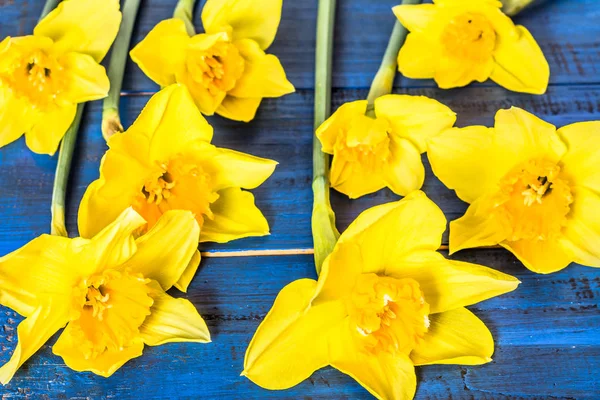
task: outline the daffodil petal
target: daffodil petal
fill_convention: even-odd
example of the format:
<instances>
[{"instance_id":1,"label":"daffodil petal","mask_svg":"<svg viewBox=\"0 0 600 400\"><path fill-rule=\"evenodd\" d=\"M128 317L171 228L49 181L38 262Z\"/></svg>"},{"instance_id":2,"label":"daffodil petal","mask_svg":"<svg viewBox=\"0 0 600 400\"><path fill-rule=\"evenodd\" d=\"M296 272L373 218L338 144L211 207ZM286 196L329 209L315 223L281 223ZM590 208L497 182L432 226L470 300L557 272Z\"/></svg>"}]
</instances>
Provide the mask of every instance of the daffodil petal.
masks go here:
<instances>
[{"instance_id":1,"label":"daffodil petal","mask_svg":"<svg viewBox=\"0 0 600 400\"><path fill-rule=\"evenodd\" d=\"M214 215L214 219L206 219L200 233L200 242L212 242L223 243L242 238L249 237L264 236L269 234L269 225L262 212L258 209L254 203L254 197L250 192L243 191L239 188L228 188L218 192L220 198L210 206Z\"/></svg>"},{"instance_id":2,"label":"daffodil petal","mask_svg":"<svg viewBox=\"0 0 600 400\"><path fill-rule=\"evenodd\" d=\"M450 247L450 255L463 249L477 247L497 245L509 237L512 232L512 227L508 218L503 214L493 208L493 199L485 196L477 200L468 208L466 213L460 218L451 222L450 227L449 243Z\"/></svg>"},{"instance_id":3,"label":"daffodil petal","mask_svg":"<svg viewBox=\"0 0 600 400\"><path fill-rule=\"evenodd\" d=\"M77 105L70 105L52 110L42 115L33 126L25 135L27 145L29 149L38 154L44 154L53 155L56 151L60 142L64 136L66 132L73 122L77 111Z\"/></svg>"},{"instance_id":4,"label":"daffodil petal","mask_svg":"<svg viewBox=\"0 0 600 400\"><path fill-rule=\"evenodd\" d=\"M568 221L563 234L566 239L561 242L574 255L572 260L580 264L596 267L600 267L600 220L598 217L598 211L600 208L600 197L597 193L582 187L574 187L574 201L571 205L571 212L567 215ZM597 149L593 146L592 150Z\"/></svg>"},{"instance_id":5,"label":"daffodil petal","mask_svg":"<svg viewBox=\"0 0 600 400\"><path fill-rule=\"evenodd\" d=\"M110 87L110 83L104 67L96 62L91 56L85 54L75 53L68 53L59 60L65 71L65 76L69 78L65 81L64 94L65 98L70 102L74 104L101 99L107 96Z\"/></svg>"},{"instance_id":6,"label":"daffodil petal","mask_svg":"<svg viewBox=\"0 0 600 400\"><path fill-rule=\"evenodd\" d=\"M177 210L171 210L164 213L153 227L146 233L135 241L137 250L120 269L128 269L134 272L140 273L146 278L152 279L158 282L164 290L170 289L181 277L197 250L200 229L193 214L189 211Z\"/></svg>"},{"instance_id":7,"label":"daffodil petal","mask_svg":"<svg viewBox=\"0 0 600 400\"><path fill-rule=\"evenodd\" d=\"M600 143L600 121L591 121L572 124L559 129L558 133L563 141L567 144L568 150L561 160L562 173L566 174L572 185L585 187L593 191L600 192L600 170L597 165L600 165L600 149L597 144Z\"/></svg>"},{"instance_id":8,"label":"daffodil petal","mask_svg":"<svg viewBox=\"0 0 600 400\"><path fill-rule=\"evenodd\" d=\"M452 127L456 120L456 114L449 108L436 100L423 96L395 95L384 95L375 100L375 110L377 117L385 118L392 126L391 135L395 137L399 137L407 139L422 153L427 150L427 141L431 138Z\"/></svg>"},{"instance_id":9,"label":"daffodil petal","mask_svg":"<svg viewBox=\"0 0 600 400\"><path fill-rule=\"evenodd\" d=\"M331 358L331 365L354 379L378 399L393 400L413 399L416 389L416 378L413 363L406 354L380 351L375 354L360 347L358 340L358 332L346 324L332 341Z\"/></svg>"},{"instance_id":10,"label":"daffodil petal","mask_svg":"<svg viewBox=\"0 0 600 400\"><path fill-rule=\"evenodd\" d=\"M317 128L316 135L322 146L322 151L329 154L333 154L336 141L340 132L347 130L350 122L358 115L363 115L366 113L367 105L367 100L360 100L351 102L345 103L338 108L330 117Z\"/></svg>"},{"instance_id":11,"label":"daffodil petal","mask_svg":"<svg viewBox=\"0 0 600 400\"><path fill-rule=\"evenodd\" d=\"M206 343L210 342L210 335L207 325L191 302L185 299L177 299L172 297L163 291L160 287L156 287L152 294L154 302L151 309L151 313L145 320L140 329L140 334L145 344L151 346L155 346L175 342L189 342Z\"/></svg>"},{"instance_id":12,"label":"daffodil petal","mask_svg":"<svg viewBox=\"0 0 600 400\"><path fill-rule=\"evenodd\" d=\"M346 296L354 287L358 276L362 273L364 260L362 258L360 248L356 243L350 242L338 242L333 251L324 261L319 276L318 286L316 290L315 297L312 304L315 305L320 303L334 300Z\"/></svg>"},{"instance_id":13,"label":"daffodil petal","mask_svg":"<svg viewBox=\"0 0 600 400\"><path fill-rule=\"evenodd\" d=\"M433 138L429 141L427 154L434 173L448 188L455 190L458 197L464 201L471 203L484 194L495 188L500 179L510 171L518 162L515 158L505 138L497 134L494 129L481 126L471 126L463 128L452 128Z\"/></svg>"},{"instance_id":14,"label":"daffodil petal","mask_svg":"<svg viewBox=\"0 0 600 400\"><path fill-rule=\"evenodd\" d=\"M294 92L295 88L287 79L285 72L278 58L273 55L267 55L259 46L257 42L249 39L245 39L234 42L234 44L238 49L245 60L244 72L242 76L236 83L234 88L228 92L229 95L242 98L252 98L279 97Z\"/></svg>"},{"instance_id":15,"label":"daffodil petal","mask_svg":"<svg viewBox=\"0 0 600 400\"><path fill-rule=\"evenodd\" d=\"M499 244L510 251L530 270L537 273L546 274L558 271L567 267L573 260L573 255L571 251L566 249L558 240L547 239L547 240L524 239L516 241L506 241Z\"/></svg>"},{"instance_id":16,"label":"daffodil petal","mask_svg":"<svg viewBox=\"0 0 600 400\"><path fill-rule=\"evenodd\" d=\"M164 162L173 156L186 150L190 144L196 141L210 142L213 134L212 128L198 110L187 88L181 85L171 85L155 95L150 99L138 118L128 131L146 135L150 141L150 159ZM185 114L185 118L180 117Z\"/></svg>"},{"instance_id":17,"label":"daffodil petal","mask_svg":"<svg viewBox=\"0 0 600 400\"><path fill-rule=\"evenodd\" d=\"M58 301L49 301L39 304L31 314L18 325L17 330L18 343L9 361L0 368L0 383L7 384L12 378L20 366L36 352L43 345L61 328L65 326L68 321L68 313L65 307L60 306ZM65 304L69 304L70 299L67 298L59 300Z\"/></svg>"},{"instance_id":18,"label":"daffodil petal","mask_svg":"<svg viewBox=\"0 0 600 400\"><path fill-rule=\"evenodd\" d=\"M201 254L197 249L188 264L188 265L182 274L179 279L174 285L177 289L183 292L187 292L187 290L197 271L201 260Z\"/></svg>"},{"instance_id":19,"label":"daffodil petal","mask_svg":"<svg viewBox=\"0 0 600 400\"><path fill-rule=\"evenodd\" d=\"M425 300L430 306L430 312L433 314L465 306L471 305L496 296L515 290L520 282L513 277L490 268L475 264L445 259L441 254L433 251L419 251L411 254L402 259L398 259L394 264L390 264L385 270L385 274L399 279L406 278L412 278L418 282L423 293Z\"/></svg>"},{"instance_id":20,"label":"daffodil petal","mask_svg":"<svg viewBox=\"0 0 600 400\"><path fill-rule=\"evenodd\" d=\"M132 208L128 208L121 213L117 219L103 229L90 240L88 247L90 256L95 261L89 265L95 265L96 271L102 271L107 268L114 268L120 266L132 257L137 250L137 246L134 236L135 231L146 224L146 221L136 212ZM87 275L89 275L95 271L88 271Z\"/></svg>"},{"instance_id":21,"label":"daffodil petal","mask_svg":"<svg viewBox=\"0 0 600 400\"><path fill-rule=\"evenodd\" d=\"M130 53L132 59L142 70L148 77L158 84L164 87L176 83L176 72L184 67L186 47L190 41L183 20L176 18L160 21L148 34L145 38L132 49Z\"/></svg>"},{"instance_id":22,"label":"daffodil petal","mask_svg":"<svg viewBox=\"0 0 600 400\"><path fill-rule=\"evenodd\" d=\"M136 196L141 195L140 191L144 184L144 180L147 173L145 167L136 158L136 151L144 141L145 136L116 134L109 139L109 146L113 147L106 152L101 162L100 169L101 179L92 182L86 190L79 207L78 216L78 225L80 237L91 238L116 219L120 213L131 205ZM133 155L122 153L129 150ZM117 144L126 146L120 148Z\"/></svg>"},{"instance_id":23,"label":"daffodil petal","mask_svg":"<svg viewBox=\"0 0 600 400\"><path fill-rule=\"evenodd\" d=\"M516 33L514 36L506 37L502 35L498 36L494 53L494 66L490 76L491 79L500 85L512 91L529 93L534 94L545 94L549 82L550 72L548 63L542 51L529 31L524 26L516 26Z\"/></svg>"},{"instance_id":24,"label":"daffodil petal","mask_svg":"<svg viewBox=\"0 0 600 400\"><path fill-rule=\"evenodd\" d=\"M39 114L33 108L24 98L16 98L8 89L0 87L0 147L3 147L19 138L28 131L39 118Z\"/></svg>"},{"instance_id":25,"label":"daffodil petal","mask_svg":"<svg viewBox=\"0 0 600 400\"><path fill-rule=\"evenodd\" d=\"M120 0L108 0L99 2L95 0L68 0L62 2L42 20L34 29L34 35L48 37L55 41L55 46L64 52L77 52L91 55L98 63L104 58L117 35L121 21Z\"/></svg>"},{"instance_id":26,"label":"daffodil petal","mask_svg":"<svg viewBox=\"0 0 600 400\"><path fill-rule=\"evenodd\" d=\"M341 301L327 302L317 306L309 307L317 286L316 280L302 279L293 282L282 289L269 312L257 330L246 352L243 375L259 386L269 389L284 389L294 386L307 378L315 371L327 365L329 356L329 332L335 331L335 327L343 322L346 317L345 307Z\"/></svg>"},{"instance_id":27,"label":"daffodil petal","mask_svg":"<svg viewBox=\"0 0 600 400\"><path fill-rule=\"evenodd\" d=\"M237 121L248 122L254 119L259 106L262 100L260 97L254 98L240 98L232 96L226 96L215 112L225 118Z\"/></svg>"},{"instance_id":28,"label":"daffodil petal","mask_svg":"<svg viewBox=\"0 0 600 400\"><path fill-rule=\"evenodd\" d=\"M216 155L207 160L206 169L211 172L216 190L220 190L229 187L240 187L246 189L253 189L259 186L267 180L273 173L278 163L275 161L254 156L232 150L220 148L216 150Z\"/></svg>"},{"instance_id":29,"label":"daffodil petal","mask_svg":"<svg viewBox=\"0 0 600 400\"><path fill-rule=\"evenodd\" d=\"M474 81L484 82L489 78L494 68L494 64L493 59L475 62L471 60L459 58L452 55L442 55L438 62L434 78L439 87L443 89L448 89L458 87L462 87L467 85Z\"/></svg>"},{"instance_id":30,"label":"daffodil petal","mask_svg":"<svg viewBox=\"0 0 600 400\"><path fill-rule=\"evenodd\" d=\"M74 332L74 326L75 322L70 322L62 333L52 348L54 354L61 357L67 366L76 371L81 372L88 371L103 377L109 377L128 361L142 355L144 344L141 339L134 339L131 344L120 349L106 349L103 353L99 354L95 357L88 358L82 353L80 343L78 342L79 338Z\"/></svg>"},{"instance_id":31,"label":"daffodil petal","mask_svg":"<svg viewBox=\"0 0 600 400\"><path fill-rule=\"evenodd\" d=\"M398 69L403 76L413 79L426 79L433 78L436 72L436 68L441 56L441 49L439 45L432 42L428 35L419 33L409 33L405 42L401 48L398 55Z\"/></svg>"},{"instance_id":32,"label":"daffodil petal","mask_svg":"<svg viewBox=\"0 0 600 400\"><path fill-rule=\"evenodd\" d=\"M70 267L63 255L69 248L71 242L68 238L48 235L41 235L19 249L0 258L0 304L10 308L24 316L30 316L38 306L40 296L61 294L69 290L69 285L74 282L78 272Z\"/></svg>"},{"instance_id":33,"label":"daffodil petal","mask_svg":"<svg viewBox=\"0 0 600 400\"><path fill-rule=\"evenodd\" d=\"M446 364L478 365L490 362L494 349L494 343L493 338L489 330L481 320L464 307L451 310L429 316L430 325L429 330L409 356L415 365Z\"/></svg>"},{"instance_id":34,"label":"daffodil petal","mask_svg":"<svg viewBox=\"0 0 600 400\"><path fill-rule=\"evenodd\" d=\"M543 158L548 161L557 162L563 157L567 151L566 145L557 133L555 126L544 121L532 114L522 109L516 107L512 107L507 110L499 110L495 117L495 128L498 134L512 139L513 152L520 151L520 156L522 160L536 158Z\"/></svg>"},{"instance_id":35,"label":"daffodil petal","mask_svg":"<svg viewBox=\"0 0 600 400\"><path fill-rule=\"evenodd\" d=\"M246 39L251 39L257 42L263 50L267 49L274 40L280 22L282 9L282 0L265 0L258 2L251 0L208 0L204 6L201 17L206 33L215 33L225 31L231 34L233 40Z\"/></svg>"},{"instance_id":36,"label":"daffodil petal","mask_svg":"<svg viewBox=\"0 0 600 400\"><path fill-rule=\"evenodd\" d=\"M429 32L429 30L435 28L437 24L434 24L439 13L439 8L432 4L420 4L418 5L401 5L393 7L393 11L395 15L406 29L407 29L411 32Z\"/></svg>"},{"instance_id":37,"label":"daffodil petal","mask_svg":"<svg viewBox=\"0 0 600 400\"><path fill-rule=\"evenodd\" d=\"M369 260L363 267L363 273L382 273L390 266L418 250L437 250L441 243L442 234L446 228L446 220L442 211L422 191L415 191L400 201L375 207L361 214L340 237L339 242L351 241L359 244L363 260Z\"/></svg>"},{"instance_id":38,"label":"daffodil petal","mask_svg":"<svg viewBox=\"0 0 600 400\"><path fill-rule=\"evenodd\" d=\"M400 137L399 139L393 139L390 144L390 157L387 161L384 168L383 176L387 186L395 193L402 196L406 196L413 191L418 190L422 187L425 176L425 170L418 149L409 141Z\"/></svg>"},{"instance_id":39,"label":"daffodil petal","mask_svg":"<svg viewBox=\"0 0 600 400\"><path fill-rule=\"evenodd\" d=\"M332 162L330 174L331 186L336 190L347 195L350 199L355 199L368 194L378 191L386 186L386 182L382 176L368 169L359 162L352 162L348 161L340 155L334 155Z\"/></svg>"}]
</instances>

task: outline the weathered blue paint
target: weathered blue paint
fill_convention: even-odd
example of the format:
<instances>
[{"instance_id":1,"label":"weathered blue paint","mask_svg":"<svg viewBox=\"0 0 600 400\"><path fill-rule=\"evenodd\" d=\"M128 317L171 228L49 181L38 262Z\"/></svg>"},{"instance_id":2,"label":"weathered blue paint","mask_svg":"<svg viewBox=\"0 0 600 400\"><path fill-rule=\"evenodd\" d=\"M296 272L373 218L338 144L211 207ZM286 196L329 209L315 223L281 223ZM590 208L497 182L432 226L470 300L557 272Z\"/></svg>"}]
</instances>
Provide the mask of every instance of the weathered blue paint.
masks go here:
<instances>
[{"instance_id":1,"label":"weathered blue paint","mask_svg":"<svg viewBox=\"0 0 600 400\"><path fill-rule=\"evenodd\" d=\"M349 378L329 368L318 372L308 381L286 392L271 392L260 389L240 376L246 345L280 289L294 279L315 276L311 256L205 259L188 295L207 320L215 341L210 345L174 344L148 349L142 357L127 364L110 379L71 372L46 346L25 365L8 387L0 388L3 398L235 398L314 399L369 398L368 394ZM600 269L575 266L549 276L533 275L504 250L475 250L457 253L453 258L484 264L515 275L523 282L519 290L471 308L488 324L498 343L494 363L482 367L437 366L419 368L419 399L600 398L600 310ZM281 161L277 171L265 185L253 192L271 224L272 236L242 240L225 245L206 245L203 250L311 249L310 224L311 199L310 186L314 40L316 1L285 1L282 24L277 39L270 51L280 57L298 93L264 102L255 121L247 125L213 117L216 144ZM600 4L595 0L553 0L545 6L519 16L517 20L531 30L546 54L552 70L551 86L544 97L512 93L489 83L448 91L435 89L432 82L398 79L395 92L425 95L441 100L459 114L458 125L492 124L495 110L515 105L526 109L559 126L579 121L600 119L600 24ZM21 140L0 150L0 255L7 254L48 229L50 199L56 158L31 154ZM339 2L334 59L334 108L347 101L364 98L394 22L390 9L398 0L351 0ZM100 102L87 107L73 168L68 209L68 227L75 232L77 205L88 183L97 177L99 160L106 148L100 133ZM0 0L0 37L30 33L42 8L42 0ZM121 110L125 125L131 124L156 86L129 62ZM342 230L364 209L399 198L386 190L352 202L335 192L331 197ZM177 0L145 0L132 42L137 43L157 22L169 16ZM431 174L429 167L424 189L451 220L463 214L465 206ZM7 360L16 342L16 326L21 319L7 308L0 308L0 363Z\"/></svg>"}]
</instances>

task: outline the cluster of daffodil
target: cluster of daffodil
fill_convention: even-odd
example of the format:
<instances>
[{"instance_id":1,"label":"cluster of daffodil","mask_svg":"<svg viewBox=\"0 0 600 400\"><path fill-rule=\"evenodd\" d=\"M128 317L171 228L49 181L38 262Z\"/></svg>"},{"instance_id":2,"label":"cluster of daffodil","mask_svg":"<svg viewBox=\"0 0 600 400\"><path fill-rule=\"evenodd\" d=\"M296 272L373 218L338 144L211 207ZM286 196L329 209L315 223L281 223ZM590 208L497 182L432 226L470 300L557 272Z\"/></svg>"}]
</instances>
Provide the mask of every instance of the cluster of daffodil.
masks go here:
<instances>
[{"instance_id":1,"label":"cluster of daffodil","mask_svg":"<svg viewBox=\"0 0 600 400\"><path fill-rule=\"evenodd\" d=\"M52 350L73 370L88 371L108 377L131 358L141 356L144 345L154 346L169 342L210 342L210 331L190 301L173 298L164 292L174 286L185 292L200 263L199 242L228 242L239 238L269 235L269 225L247 190L258 187L274 172L277 162L211 145L213 129L201 114L217 113L234 119L251 120L262 98L280 96L293 91L277 58L263 52L275 38L283 1L276 0L260 6L249 0L208 0L202 16L207 33L188 38L182 20L174 19L163 22L131 52L135 61L164 88L151 98L131 128L108 137L108 149L101 162L99 179L89 185L79 207L78 225L80 237L72 239L60 236L43 235L0 259L0 303L26 317L17 327L18 343L9 362L0 368L0 382L7 384L21 365L61 328L65 328ZM110 84L104 68L99 64L116 37L122 16L119 1L64 0L37 25L32 36L5 39L0 46L0 145L6 145L25 133L28 147L35 152L53 154L73 120L78 103L106 97Z\"/></svg>"},{"instance_id":2,"label":"cluster of daffodil","mask_svg":"<svg viewBox=\"0 0 600 400\"><path fill-rule=\"evenodd\" d=\"M366 210L339 238L332 251L315 240L316 261L324 259L318 280L300 279L283 288L247 349L243 375L266 389L285 389L300 383L316 370L329 365L349 375L379 399L411 399L417 390L414 366L432 364L483 364L491 361L495 343L487 327L464 307L518 288L517 279L482 266L448 260L437 252L447 223L440 209L420 191L425 176L421 156L425 151L436 176L470 206L464 216L450 223L450 253L466 248L499 245L511 251L533 272L548 273L563 269L572 262L600 268L600 221L596 211L600 206L600 175L599 170L600 122L578 123L559 129L518 108L497 111L495 128L476 126L454 129L455 115L447 106L427 97L390 94L396 68L408 78L433 78L440 88L452 88L490 79L510 90L534 94L545 94L549 80L549 65L527 28L514 25L497 0L433 0L433 5L408 0L393 10L402 25L396 26L368 99L344 104L315 130L322 152L333 155L330 173L330 186L354 199L387 187L405 199ZM335 230L334 213L316 183L313 231L323 238ZM511 1L507 10L520 10L523 2ZM324 24L333 10L323 7ZM329 208L329 213L316 213Z\"/></svg>"},{"instance_id":3,"label":"cluster of daffodil","mask_svg":"<svg viewBox=\"0 0 600 400\"><path fill-rule=\"evenodd\" d=\"M324 223L337 236L327 194L318 192L323 182L354 199L387 187L405 199L369 209L359 216L324 255L318 280L300 279L283 288L247 349L243 375L264 388L285 389L302 382L316 370L329 365L353 377L378 399L411 399L416 391L415 366L431 364L483 364L491 361L495 343L485 324L464 307L517 289L518 279L483 266L450 260L437 252L447 222L441 210L420 190L426 177L421 155L426 153L436 176L470 206L464 216L450 223L450 253L470 247L500 245L511 251L532 271L549 274L574 262L600 268L600 222L594 213L600 206L600 175L597 171L600 122L578 123L559 129L518 108L497 112L495 127L453 128L457 115L448 107L428 97L390 94L396 67L408 78L433 78L442 89L489 79L511 90L535 94L546 92L550 67L528 29L514 25L497 0L435 0L432 5L410 0L393 10L400 21L368 99L344 104L315 131L323 152L333 155L331 170L315 187L316 210L327 211ZM9 362L0 368L0 382L7 384L19 367L61 328L65 328L52 349L71 369L109 376L129 360L142 354L143 347L173 342L210 342L210 334L204 321L189 300L173 298L165 292L174 286L185 293L200 264L199 242L225 242L246 237L268 235L269 225L248 190L260 186L274 172L277 162L211 145L213 130L202 114L252 121L263 98L283 96L294 91L277 57L264 53L273 41L281 18L282 0L208 0L201 14L205 33L196 34L190 21L179 17L160 22L131 52L132 59L163 89L152 97L130 128L107 135L108 149L101 162L99 178L88 186L79 208L77 238L43 235L0 259L0 303L26 317L17 327L18 344ZM77 104L107 96L110 82L100 63L117 35L121 18L119 1L65 0L39 23L32 36L5 39L0 45L0 147L25 135L27 146L34 152L52 154L75 119ZM324 1L325 22L332 21L331 2ZM410 31L400 49L403 27ZM324 29L326 42L333 29ZM322 160L315 164L328 171Z\"/></svg>"}]
</instances>

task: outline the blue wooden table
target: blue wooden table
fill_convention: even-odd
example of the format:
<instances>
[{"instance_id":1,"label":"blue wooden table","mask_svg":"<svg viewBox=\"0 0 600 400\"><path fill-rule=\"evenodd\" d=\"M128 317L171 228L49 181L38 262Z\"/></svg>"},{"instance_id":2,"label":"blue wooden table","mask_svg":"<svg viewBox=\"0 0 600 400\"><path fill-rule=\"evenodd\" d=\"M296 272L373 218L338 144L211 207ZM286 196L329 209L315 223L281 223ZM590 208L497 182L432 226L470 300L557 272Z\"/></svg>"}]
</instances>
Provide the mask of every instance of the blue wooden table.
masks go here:
<instances>
[{"instance_id":1,"label":"blue wooden table","mask_svg":"<svg viewBox=\"0 0 600 400\"><path fill-rule=\"evenodd\" d=\"M311 200L311 156L315 28L317 0L299 1L285 0L281 26L271 52L279 56L298 92L279 99L265 99L254 122L245 124L214 117L209 122L215 126L215 144L278 160L280 164L272 178L254 193L273 230L270 237L240 240L224 245L205 245L202 250L208 253L187 295L207 321L213 337L212 344L172 344L146 349L144 355L126 364L111 379L71 371L51 351L52 340L22 367L10 384L0 389L3 399L76 398L232 398L323 399L370 398L369 394L350 378L330 368L320 370L301 385L284 392L266 392L241 376L245 348L281 287L301 277L315 277L310 226ZM418 368L418 399L600 399L600 270L573 265L562 272L547 276L531 274L507 250L464 250L452 258L488 265L515 276L523 282L517 291L471 307L491 329L497 344L494 362L483 367L433 366ZM495 111L515 104L559 126L579 121L600 119L600 0L552 0L545 6L523 14L515 20L531 29L548 59L552 73L548 92L543 97L512 93L488 82L450 91L437 90L433 81L396 80L394 92L426 95L440 100L458 113L458 125L492 124ZM0 150L0 256L14 250L49 229L51 192L56 158L31 154L22 139ZM390 10L399 0L339 0L335 37L333 108L349 100L364 99L383 53L395 19ZM96 102L87 107L74 161L68 207L68 229L75 233L77 206L88 183L97 178L99 161L106 148L100 132L101 104ZM30 34L43 7L42 0L0 0L0 37ZM128 63L121 106L122 118L128 127L157 88L132 62ZM335 192L331 197L342 230L360 213L370 206L398 199L393 193L385 190L352 202ZM132 42L138 43L157 22L170 16L177 0L146 0L142 6ZM433 176L428 165L424 190L441 207L450 221L462 214L467 206ZM16 327L22 317L0 306L0 362L6 362L16 343ZM238 257L238 251L257 250L258 254L274 250L288 255Z\"/></svg>"}]
</instances>

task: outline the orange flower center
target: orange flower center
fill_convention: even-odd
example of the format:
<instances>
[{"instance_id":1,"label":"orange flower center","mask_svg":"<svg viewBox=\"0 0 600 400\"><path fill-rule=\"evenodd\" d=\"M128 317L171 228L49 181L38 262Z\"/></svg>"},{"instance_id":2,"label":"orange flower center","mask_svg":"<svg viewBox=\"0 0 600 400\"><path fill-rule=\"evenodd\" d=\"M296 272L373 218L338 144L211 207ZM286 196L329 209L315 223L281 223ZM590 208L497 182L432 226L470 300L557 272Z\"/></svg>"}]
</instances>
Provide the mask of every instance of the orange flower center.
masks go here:
<instances>
[{"instance_id":1,"label":"orange flower center","mask_svg":"<svg viewBox=\"0 0 600 400\"><path fill-rule=\"evenodd\" d=\"M199 50L192 47L188 52L188 56L186 62L187 69L193 80L205 88L214 96L220 93L227 92L234 88L237 80L242 76L245 65L245 60L240 54L236 46L228 41L222 40L218 40L211 48Z\"/></svg>"},{"instance_id":2,"label":"orange flower center","mask_svg":"<svg viewBox=\"0 0 600 400\"><path fill-rule=\"evenodd\" d=\"M443 30L441 39L447 56L475 61L485 61L491 57L496 44L496 33L490 21L483 15L468 12L454 17Z\"/></svg>"},{"instance_id":3,"label":"orange flower center","mask_svg":"<svg viewBox=\"0 0 600 400\"><path fill-rule=\"evenodd\" d=\"M199 165L192 160L183 156L179 156L166 163L157 163L156 167L149 175L133 205L134 209L148 222L148 228L152 227L164 212L173 209L180 209L192 211L201 226L205 217L212 219L213 215L210 206L220 197L213 189L211 176Z\"/></svg>"},{"instance_id":4,"label":"orange flower center","mask_svg":"<svg viewBox=\"0 0 600 400\"><path fill-rule=\"evenodd\" d=\"M11 88L16 95L27 98L29 102L40 108L44 109L55 104L61 93L61 89L64 85L63 68L58 62L55 57L51 55L43 48L24 48L17 44L12 43L6 54L2 55L10 62L4 63L0 69L0 83Z\"/></svg>"},{"instance_id":5,"label":"orange flower center","mask_svg":"<svg viewBox=\"0 0 600 400\"><path fill-rule=\"evenodd\" d=\"M375 119L361 115L351 121L349 129L340 132L334 146L334 154L340 156L349 162L354 162L359 163L364 167L375 170L390 157L390 149L389 124L386 120L379 118Z\"/></svg>"},{"instance_id":6,"label":"orange flower center","mask_svg":"<svg viewBox=\"0 0 600 400\"><path fill-rule=\"evenodd\" d=\"M556 237L565 225L573 198L569 184L560 174L560 166L554 163L542 160L531 160L518 167L501 181L501 191L497 202L513 228L513 235L507 240L514 241L521 239L531 239L544 240Z\"/></svg>"},{"instance_id":7,"label":"orange flower center","mask_svg":"<svg viewBox=\"0 0 600 400\"><path fill-rule=\"evenodd\" d=\"M372 273L361 275L351 296L349 307L351 317L356 326L356 330L362 339L366 348L372 351L381 350L408 354L419 342L428 331L429 323L429 305L426 303L418 283L411 278L399 279L388 277L381 277Z\"/></svg>"},{"instance_id":8,"label":"orange flower center","mask_svg":"<svg viewBox=\"0 0 600 400\"><path fill-rule=\"evenodd\" d=\"M132 274L128 271L107 270L102 273L91 277L83 281L80 285L81 290L77 291L76 297L83 296L82 306L78 317L70 322L70 328L81 346L87 359L96 357L107 350L117 351L130 345L133 339L139 336L139 328L150 313L150 309L153 304L153 300L149 295L150 289L147 284L151 281L138 274Z\"/></svg>"}]
</instances>

